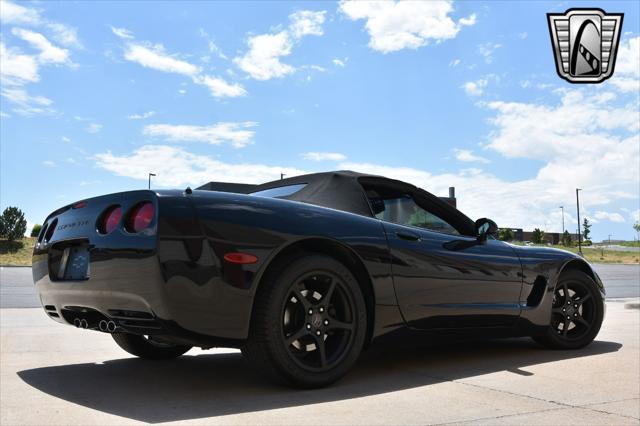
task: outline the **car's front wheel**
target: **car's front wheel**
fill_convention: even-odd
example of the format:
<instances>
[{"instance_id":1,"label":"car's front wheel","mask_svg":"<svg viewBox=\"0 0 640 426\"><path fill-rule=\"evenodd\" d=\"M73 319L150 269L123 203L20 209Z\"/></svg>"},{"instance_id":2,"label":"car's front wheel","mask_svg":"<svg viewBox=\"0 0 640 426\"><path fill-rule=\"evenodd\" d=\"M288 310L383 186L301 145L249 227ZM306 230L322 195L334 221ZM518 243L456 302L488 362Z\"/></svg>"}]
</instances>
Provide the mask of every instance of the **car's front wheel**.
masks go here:
<instances>
[{"instance_id":1,"label":"car's front wheel","mask_svg":"<svg viewBox=\"0 0 640 426\"><path fill-rule=\"evenodd\" d=\"M593 341L600 329L604 315L604 304L601 293L593 279L583 272L574 270L563 272L556 286L554 293L550 323L549 327L543 335L535 336L534 340L548 347L556 349L575 349L584 347Z\"/></svg>"},{"instance_id":2,"label":"car's front wheel","mask_svg":"<svg viewBox=\"0 0 640 426\"><path fill-rule=\"evenodd\" d=\"M149 359L161 360L177 358L191 349L191 346L183 345L177 345L163 341L153 336L145 336L126 333L113 333L112 336L115 342L123 349L127 352L138 357Z\"/></svg>"},{"instance_id":3,"label":"car's front wheel","mask_svg":"<svg viewBox=\"0 0 640 426\"><path fill-rule=\"evenodd\" d=\"M341 263L329 257L320 255L308 255L294 261L262 282L256 298L249 339L242 351L259 371L296 386L311 388L324 386L342 378L357 360L365 340L367 319L365 302L357 281L349 270Z\"/></svg>"}]
</instances>

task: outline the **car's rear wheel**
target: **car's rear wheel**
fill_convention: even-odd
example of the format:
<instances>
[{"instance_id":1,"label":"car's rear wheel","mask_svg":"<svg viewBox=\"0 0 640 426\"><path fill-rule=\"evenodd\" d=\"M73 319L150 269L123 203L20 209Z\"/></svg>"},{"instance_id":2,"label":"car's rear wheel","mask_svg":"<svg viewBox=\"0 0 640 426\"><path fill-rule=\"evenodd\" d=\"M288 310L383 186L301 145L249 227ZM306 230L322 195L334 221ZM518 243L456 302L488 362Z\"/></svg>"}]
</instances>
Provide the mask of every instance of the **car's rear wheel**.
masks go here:
<instances>
[{"instance_id":1,"label":"car's rear wheel","mask_svg":"<svg viewBox=\"0 0 640 426\"><path fill-rule=\"evenodd\" d=\"M357 359L363 346L366 333L366 305L357 281L348 269L338 261L322 255L308 255L294 261L269 277L261 285L256 298L249 339L242 351L259 372L266 373L273 378L301 387L321 387L338 380L350 369Z\"/></svg>"},{"instance_id":2,"label":"car's rear wheel","mask_svg":"<svg viewBox=\"0 0 640 426\"><path fill-rule=\"evenodd\" d=\"M554 291L550 324L546 332L542 335L533 337L536 341L548 347L556 349L575 349L584 347L593 341L600 329L604 314L604 307L601 293L593 279L583 272L574 270L563 272Z\"/></svg>"},{"instance_id":3,"label":"car's rear wheel","mask_svg":"<svg viewBox=\"0 0 640 426\"><path fill-rule=\"evenodd\" d=\"M177 358L182 355L192 348L187 345L177 345L164 341L159 338L152 336L145 336L126 333L113 333L112 336L115 342L123 349L127 352L138 357L142 358L160 360Z\"/></svg>"}]
</instances>

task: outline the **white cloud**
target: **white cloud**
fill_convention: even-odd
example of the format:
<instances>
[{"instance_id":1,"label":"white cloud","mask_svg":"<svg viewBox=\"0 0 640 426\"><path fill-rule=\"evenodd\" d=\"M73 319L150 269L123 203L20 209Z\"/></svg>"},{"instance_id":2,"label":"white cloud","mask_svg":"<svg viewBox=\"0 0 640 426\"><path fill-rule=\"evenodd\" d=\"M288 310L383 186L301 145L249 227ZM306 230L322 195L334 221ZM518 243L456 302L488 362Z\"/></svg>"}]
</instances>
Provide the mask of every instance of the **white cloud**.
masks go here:
<instances>
[{"instance_id":1,"label":"white cloud","mask_svg":"<svg viewBox=\"0 0 640 426\"><path fill-rule=\"evenodd\" d=\"M491 162L487 158L473 154L473 150L458 149L454 149L455 157L458 161L467 162L477 162L486 164Z\"/></svg>"},{"instance_id":2,"label":"white cloud","mask_svg":"<svg viewBox=\"0 0 640 426\"><path fill-rule=\"evenodd\" d=\"M44 160L46 161L42 161L42 164L48 167L54 167L56 166L55 162L54 162L50 160Z\"/></svg>"},{"instance_id":3,"label":"white cloud","mask_svg":"<svg viewBox=\"0 0 640 426\"><path fill-rule=\"evenodd\" d=\"M125 28L113 27L111 27L111 32L112 30L113 34L120 38L125 39L134 39L134 37L132 32Z\"/></svg>"},{"instance_id":4,"label":"white cloud","mask_svg":"<svg viewBox=\"0 0 640 426\"><path fill-rule=\"evenodd\" d=\"M620 45L618 49L614 74L610 81L615 86L622 92L636 93L640 92L640 36L638 37L625 39Z\"/></svg>"},{"instance_id":5,"label":"white cloud","mask_svg":"<svg viewBox=\"0 0 640 426\"><path fill-rule=\"evenodd\" d=\"M291 24L286 30L282 30L276 33L262 34L248 37L247 43L249 50L242 56L234 58L233 62L242 70L256 80L266 80L283 77L294 72L296 68L286 63L281 62L281 58L285 57L291 54L295 42L299 42L302 37L309 35L319 36L323 34L322 25L325 19L325 11L299 11L290 15Z\"/></svg>"},{"instance_id":6,"label":"white cloud","mask_svg":"<svg viewBox=\"0 0 640 426\"><path fill-rule=\"evenodd\" d=\"M134 114L127 116L127 119L134 120L140 120L149 118L155 115L156 114L155 111L149 111L139 114Z\"/></svg>"},{"instance_id":7,"label":"white cloud","mask_svg":"<svg viewBox=\"0 0 640 426\"><path fill-rule=\"evenodd\" d=\"M48 63L58 64L69 63L69 51L58 47L54 45L45 37L41 34L36 32L20 28L13 28L11 33L15 36L27 42L32 46L40 51L40 54L37 56L38 62L45 64Z\"/></svg>"},{"instance_id":8,"label":"white cloud","mask_svg":"<svg viewBox=\"0 0 640 426\"><path fill-rule=\"evenodd\" d=\"M625 220L623 216L618 213L613 213L602 211L596 211L594 214L594 218L598 220L607 220L613 222L621 223L625 222Z\"/></svg>"},{"instance_id":9,"label":"white cloud","mask_svg":"<svg viewBox=\"0 0 640 426\"><path fill-rule=\"evenodd\" d=\"M61 140L64 142L68 142L67 143L71 142L71 139L65 136L64 136L62 138L61 136Z\"/></svg>"},{"instance_id":10,"label":"white cloud","mask_svg":"<svg viewBox=\"0 0 640 426\"><path fill-rule=\"evenodd\" d=\"M290 34L295 38L300 38L307 35L314 35L319 36L323 35L323 31L322 24L324 23L326 11L319 11L301 10L289 15L291 23L289 27Z\"/></svg>"},{"instance_id":11,"label":"white cloud","mask_svg":"<svg viewBox=\"0 0 640 426\"><path fill-rule=\"evenodd\" d=\"M164 47L158 44L154 46L147 46L142 44L130 43L127 46L124 57L128 60L149 68L169 73L176 73L192 77L197 75L200 71L199 67L185 61L176 58L166 53Z\"/></svg>"},{"instance_id":12,"label":"white cloud","mask_svg":"<svg viewBox=\"0 0 640 426\"><path fill-rule=\"evenodd\" d=\"M78 38L76 29L61 23L53 21L43 18L38 10L20 5L6 0L2 0L0 6L0 21L5 25L27 25L44 28L51 33L54 40L66 46L81 48L82 44Z\"/></svg>"},{"instance_id":13,"label":"white cloud","mask_svg":"<svg viewBox=\"0 0 640 426\"><path fill-rule=\"evenodd\" d=\"M635 223L636 222L640 222L640 209L637 209L637 210L630 212L629 215L630 219Z\"/></svg>"},{"instance_id":14,"label":"white cloud","mask_svg":"<svg viewBox=\"0 0 640 426\"><path fill-rule=\"evenodd\" d=\"M250 130L258 124L254 122L222 122L207 126L181 125L159 124L154 124L145 126L142 132L146 135L154 137L161 137L171 141L187 141L206 142L215 145L225 142L229 142L234 148L242 148L252 143L256 131Z\"/></svg>"},{"instance_id":15,"label":"white cloud","mask_svg":"<svg viewBox=\"0 0 640 426\"><path fill-rule=\"evenodd\" d=\"M457 67L461 62L461 60L459 59L454 59L456 60L452 60L449 64L450 67Z\"/></svg>"},{"instance_id":16,"label":"white cloud","mask_svg":"<svg viewBox=\"0 0 640 426\"><path fill-rule=\"evenodd\" d=\"M437 42L454 38L463 26L474 25L477 17L473 15L455 22L450 15L453 11L452 2L443 0L423 1L359 1L347 0L340 3L339 10L352 20L366 19L366 28L370 36L369 47L380 52L387 53L407 48L415 49L425 45L432 41Z\"/></svg>"},{"instance_id":17,"label":"white cloud","mask_svg":"<svg viewBox=\"0 0 640 426\"><path fill-rule=\"evenodd\" d=\"M162 186L181 187L188 185L195 187L210 181L217 181L251 183L262 183L278 179L282 173L292 177L306 172L297 168L272 166L256 163L244 163L232 164L213 159L207 156L192 154L179 147L159 145L145 145L129 154L115 155L110 152L95 155L97 166L121 176L130 177L135 179L146 180L150 169L158 174L154 179L154 183Z\"/></svg>"},{"instance_id":18,"label":"white cloud","mask_svg":"<svg viewBox=\"0 0 640 426\"><path fill-rule=\"evenodd\" d=\"M96 123L89 123L86 128L86 131L93 134L98 133L102 130L103 126L102 124Z\"/></svg>"},{"instance_id":19,"label":"white cloud","mask_svg":"<svg viewBox=\"0 0 640 426\"><path fill-rule=\"evenodd\" d=\"M36 115L45 115L54 114L56 111L49 106L54 102L50 99L42 96L30 96L26 90L18 88L3 88L1 92L1 96L14 105L13 111L18 114L27 116Z\"/></svg>"},{"instance_id":20,"label":"white cloud","mask_svg":"<svg viewBox=\"0 0 640 426\"><path fill-rule=\"evenodd\" d=\"M249 37L248 42L249 50L241 57L234 58L234 63L241 69L255 79L260 80L267 80L285 76L294 72L295 68L280 61L281 57L288 56L291 52L293 45L288 33L285 30L275 34L265 34Z\"/></svg>"},{"instance_id":21,"label":"white cloud","mask_svg":"<svg viewBox=\"0 0 640 426\"><path fill-rule=\"evenodd\" d=\"M209 88L211 95L218 98L225 97L234 97L245 96L247 93L243 86L237 83L230 83L220 77L214 76L204 75L201 68L184 60L179 59L167 53L161 44L151 45L147 43L142 43L128 42L125 51L125 59L139 64L146 67L169 73L174 73L190 77L195 84L203 85ZM116 29L120 32L125 29ZM130 33L125 33L130 36Z\"/></svg>"},{"instance_id":22,"label":"white cloud","mask_svg":"<svg viewBox=\"0 0 640 426\"><path fill-rule=\"evenodd\" d=\"M25 7L9 1L3 0L0 5L0 21L5 24L20 24L39 25L42 21L40 14L37 10Z\"/></svg>"},{"instance_id":23,"label":"white cloud","mask_svg":"<svg viewBox=\"0 0 640 426\"><path fill-rule=\"evenodd\" d=\"M302 154L303 159L313 161L343 161L347 158L344 154L332 152L308 152Z\"/></svg>"},{"instance_id":24,"label":"white cloud","mask_svg":"<svg viewBox=\"0 0 640 426\"><path fill-rule=\"evenodd\" d=\"M213 97L237 97L246 96L247 92L242 85L236 83L232 84L221 78L212 76L205 76L201 77L198 77L195 81L208 87Z\"/></svg>"},{"instance_id":25,"label":"white cloud","mask_svg":"<svg viewBox=\"0 0 640 426\"><path fill-rule=\"evenodd\" d=\"M501 44L488 42L478 46L478 52L483 56L486 63L490 65L493 61L493 55L496 50L502 46Z\"/></svg>"},{"instance_id":26,"label":"white cloud","mask_svg":"<svg viewBox=\"0 0 640 426\"><path fill-rule=\"evenodd\" d=\"M79 39L77 35L77 30L60 23L48 22L47 27L52 33L52 38L58 42L66 46L78 48L82 48L82 44Z\"/></svg>"},{"instance_id":27,"label":"white cloud","mask_svg":"<svg viewBox=\"0 0 640 426\"><path fill-rule=\"evenodd\" d=\"M528 33L526 32L520 32L522 33L518 33L518 38L523 39L523 40L527 38L528 37Z\"/></svg>"},{"instance_id":28,"label":"white cloud","mask_svg":"<svg viewBox=\"0 0 640 426\"><path fill-rule=\"evenodd\" d=\"M475 81L470 81L465 83L462 87L468 95L474 96L478 96L482 95L489 81L485 78L482 78Z\"/></svg>"},{"instance_id":29,"label":"white cloud","mask_svg":"<svg viewBox=\"0 0 640 426\"><path fill-rule=\"evenodd\" d=\"M2 65L0 68L0 78L3 84L19 85L31 82L36 82L40 79L38 71L39 67L38 63L35 57L23 54L19 49L8 47L0 40L0 61Z\"/></svg>"},{"instance_id":30,"label":"white cloud","mask_svg":"<svg viewBox=\"0 0 640 426\"><path fill-rule=\"evenodd\" d=\"M344 67L346 66L346 62L340 59L336 58L332 60L332 61L335 66Z\"/></svg>"}]
</instances>

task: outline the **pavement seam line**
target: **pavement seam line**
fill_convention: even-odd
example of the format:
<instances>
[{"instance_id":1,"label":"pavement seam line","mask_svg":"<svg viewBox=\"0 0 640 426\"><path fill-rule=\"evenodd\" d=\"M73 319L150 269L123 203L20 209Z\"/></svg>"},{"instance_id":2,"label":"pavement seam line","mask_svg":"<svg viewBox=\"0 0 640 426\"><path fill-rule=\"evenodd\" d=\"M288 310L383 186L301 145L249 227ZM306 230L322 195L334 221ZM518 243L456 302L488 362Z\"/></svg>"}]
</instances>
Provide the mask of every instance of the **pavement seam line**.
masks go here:
<instances>
[{"instance_id":1,"label":"pavement seam line","mask_svg":"<svg viewBox=\"0 0 640 426\"><path fill-rule=\"evenodd\" d=\"M516 393L493 388L491 387L485 386L453 380L449 380L450 382L462 384L477 388L495 391L513 396L517 396L557 405L561 408L574 408L583 409L599 413L617 416L634 420L638 420L638 418L631 416L615 413L613 413L588 407L591 404L581 405L576 405L564 403L558 401L548 400L541 398ZM613 402L618 402L638 398L630 398L617 401L610 401ZM611 402L600 402L592 404L594 405L610 403ZM551 410L542 410L539 412L548 411ZM492 417L496 419L500 417ZM510 417L508 415L503 417Z\"/></svg>"}]
</instances>

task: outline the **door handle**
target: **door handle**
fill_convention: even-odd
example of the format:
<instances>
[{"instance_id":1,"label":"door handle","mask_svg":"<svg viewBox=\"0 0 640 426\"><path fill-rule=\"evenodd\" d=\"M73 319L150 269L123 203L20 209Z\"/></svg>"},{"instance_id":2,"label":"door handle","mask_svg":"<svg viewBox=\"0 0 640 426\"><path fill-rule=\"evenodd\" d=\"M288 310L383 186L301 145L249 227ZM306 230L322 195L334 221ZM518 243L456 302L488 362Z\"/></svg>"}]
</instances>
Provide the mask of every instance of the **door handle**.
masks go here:
<instances>
[{"instance_id":1,"label":"door handle","mask_svg":"<svg viewBox=\"0 0 640 426\"><path fill-rule=\"evenodd\" d=\"M420 240L420 236L416 234L409 232L404 231L400 231L395 234L401 239L411 241L418 241Z\"/></svg>"}]
</instances>

